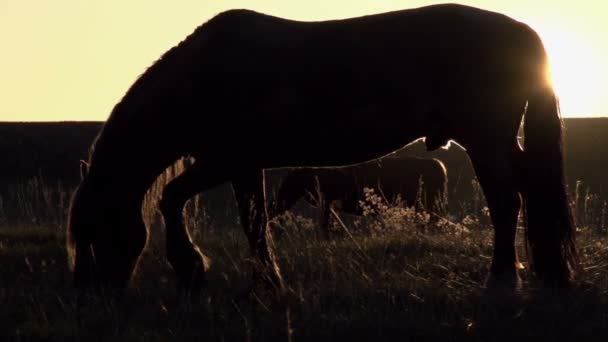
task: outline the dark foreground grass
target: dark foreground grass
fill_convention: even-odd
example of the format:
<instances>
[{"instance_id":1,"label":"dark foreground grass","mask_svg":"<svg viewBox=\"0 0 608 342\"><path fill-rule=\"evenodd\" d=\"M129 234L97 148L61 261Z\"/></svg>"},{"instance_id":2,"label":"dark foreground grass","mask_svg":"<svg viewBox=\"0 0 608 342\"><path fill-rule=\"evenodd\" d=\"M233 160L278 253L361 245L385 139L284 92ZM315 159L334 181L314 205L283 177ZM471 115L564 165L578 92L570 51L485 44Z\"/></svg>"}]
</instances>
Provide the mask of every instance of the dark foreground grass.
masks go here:
<instances>
[{"instance_id":1,"label":"dark foreground grass","mask_svg":"<svg viewBox=\"0 0 608 342\"><path fill-rule=\"evenodd\" d=\"M250 259L243 234L236 228L205 234L202 245L214 261L208 275L208 288L200 300L192 303L180 299L175 295L173 274L162 256L162 234L155 232L141 263L134 285L121 300L93 298L81 306L76 304L65 256L63 234L53 229L12 226L0 228L0 339L8 341L57 340L116 341L248 340L255 341L277 340L290 341L351 339L362 340L452 340L495 341L518 340L604 341L608 336L608 251L606 240L586 231L579 235L584 269L575 288L570 293L542 294L527 271L523 271L525 289L518 295L506 297L485 294L482 287L491 254L491 230L481 230L458 234L451 232L423 234L411 229L401 229L379 234L342 234L331 241L320 241L306 232L290 232L276 242L279 260L288 288L284 299L262 290L246 299L236 299L238 293L249 284Z\"/></svg>"}]
</instances>

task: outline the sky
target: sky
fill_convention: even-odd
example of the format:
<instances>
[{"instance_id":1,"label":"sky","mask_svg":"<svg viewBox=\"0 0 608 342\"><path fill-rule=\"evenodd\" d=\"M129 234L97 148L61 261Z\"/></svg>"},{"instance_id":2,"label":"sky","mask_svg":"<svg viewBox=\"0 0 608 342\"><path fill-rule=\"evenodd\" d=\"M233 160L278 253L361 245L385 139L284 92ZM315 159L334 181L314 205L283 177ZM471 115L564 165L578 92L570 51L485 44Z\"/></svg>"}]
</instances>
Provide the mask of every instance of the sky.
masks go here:
<instances>
[{"instance_id":1,"label":"sky","mask_svg":"<svg viewBox=\"0 0 608 342\"><path fill-rule=\"evenodd\" d=\"M246 8L296 20L316 20L337 19L434 4L441 1L349 0L128 0L85 1L81 0L0 0L0 121L24 121L105 120L113 108L137 77L165 51L175 45L201 24L219 12L233 8ZM608 61L608 2L601 0L471 0L460 3L500 12L527 23L540 33L551 58L554 83L561 102L562 113L565 117L584 116L608 116L608 71L608 66L601 62Z\"/></svg>"}]
</instances>

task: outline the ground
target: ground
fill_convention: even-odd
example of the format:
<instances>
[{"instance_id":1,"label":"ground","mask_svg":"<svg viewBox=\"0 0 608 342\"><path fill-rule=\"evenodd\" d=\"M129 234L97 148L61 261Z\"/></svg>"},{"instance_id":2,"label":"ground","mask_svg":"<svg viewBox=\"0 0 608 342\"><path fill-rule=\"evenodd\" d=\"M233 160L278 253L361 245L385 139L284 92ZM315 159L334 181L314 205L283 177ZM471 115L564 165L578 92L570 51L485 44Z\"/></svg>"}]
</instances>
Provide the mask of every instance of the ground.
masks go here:
<instances>
[{"instance_id":1,"label":"ground","mask_svg":"<svg viewBox=\"0 0 608 342\"><path fill-rule=\"evenodd\" d=\"M77 303L65 256L63 223L53 224L43 222L15 224L0 226L0 334L3 340L122 340L127 341L210 340L293 341L350 339L355 340L462 340L483 341L506 340L600 341L608 337L608 249L606 236L590 229L579 232L578 241L582 259L582 269L573 289L567 292L546 293L541 290L529 270L522 270L524 285L521 292L511 295L488 294L484 289L492 248L492 230L472 216L457 225L449 224L434 228L423 215L389 205L379 217L345 218L345 227L335 223L331 240L319 239L314 230L316 221L290 214L278 222L286 231L275 241L279 264L287 285L287 293L283 298L261 288L249 298L238 298L239 292L249 284L250 260L244 235L236 224L206 229L194 226L195 237L212 259L207 288L202 297L193 301L181 300L175 292L175 281L170 267L164 259L162 226L154 225L152 236L131 287L121 299L90 298L84 303ZM519 248L526 266L524 247ZM202 221L193 219L189 221L192 226Z\"/></svg>"}]
</instances>

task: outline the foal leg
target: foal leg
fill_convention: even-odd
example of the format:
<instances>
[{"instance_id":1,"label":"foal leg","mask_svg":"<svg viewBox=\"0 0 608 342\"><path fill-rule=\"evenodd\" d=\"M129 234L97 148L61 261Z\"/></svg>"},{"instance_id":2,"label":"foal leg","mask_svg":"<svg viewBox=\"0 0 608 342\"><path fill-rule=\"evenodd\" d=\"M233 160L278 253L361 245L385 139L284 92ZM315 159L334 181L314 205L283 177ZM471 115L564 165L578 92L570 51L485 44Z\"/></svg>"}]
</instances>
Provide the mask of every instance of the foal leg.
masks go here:
<instances>
[{"instance_id":1,"label":"foal leg","mask_svg":"<svg viewBox=\"0 0 608 342\"><path fill-rule=\"evenodd\" d=\"M192 166L170 182L164 189L159 205L160 210L164 219L167 234L166 239L167 259L176 273L178 280L177 285L178 291L187 294L198 295L204 283L205 263L205 256L192 241L184 223L183 210L185 204L189 198L222 182L218 174L205 168L201 163L195 162Z\"/></svg>"},{"instance_id":2,"label":"foal leg","mask_svg":"<svg viewBox=\"0 0 608 342\"><path fill-rule=\"evenodd\" d=\"M518 261L515 246L516 228L518 216L521 206L521 199L519 195L519 176L517 171L518 159L522 152L518 146L499 149L494 148L490 150L485 148L469 150L469 154L488 204L495 232L494 241L494 252L487 287L493 289L500 288L510 290L516 290L522 285L517 270Z\"/></svg>"},{"instance_id":3,"label":"foal leg","mask_svg":"<svg viewBox=\"0 0 608 342\"><path fill-rule=\"evenodd\" d=\"M330 237L330 231L329 227L331 210L332 210L331 202L326 199L323 199L319 208L321 211L321 215L322 215L321 219L320 228L321 235L324 239L328 240Z\"/></svg>"},{"instance_id":4,"label":"foal leg","mask_svg":"<svg viewBox=\"0 0 608 342\"><path fill-rule=\"evenodd\" d=\"M263 172L260 170L255 170L238 177L233 180L233 187L239 208L241 223L243 225L250 247L251 252L256 261L256 267L254 271L254 277L256 278L261 275L263 280L268 283L277 290L283 291L283 284L278 265L276 263L273 251L272 237L267 230L267 217L265 205Z\"/></svg>"}]
</instances>

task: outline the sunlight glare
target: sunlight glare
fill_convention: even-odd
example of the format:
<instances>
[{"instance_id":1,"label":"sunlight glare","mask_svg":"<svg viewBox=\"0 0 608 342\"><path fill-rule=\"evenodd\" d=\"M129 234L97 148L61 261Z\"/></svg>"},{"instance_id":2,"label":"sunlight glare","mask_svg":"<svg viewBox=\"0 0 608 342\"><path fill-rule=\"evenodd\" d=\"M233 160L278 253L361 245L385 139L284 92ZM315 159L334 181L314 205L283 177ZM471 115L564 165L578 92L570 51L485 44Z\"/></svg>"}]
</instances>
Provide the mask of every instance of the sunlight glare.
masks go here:
<instances>
[{"instance_id":1,"label":"sunlight glare","mask_svg":"<svg viewBox=\"0 0 608 342\"><path fill-rule=\"evenodd\" d=\"M541 36L550 59L550 81L559 97L562 114L569 116L580 116L593 115L600 102L604 88L602 77L603 73L601 69L602 65L598 59L598 54L591 45L589 41L572 33L556 27L549 28L535 27Z\"/></svg>"}]
</instances>

